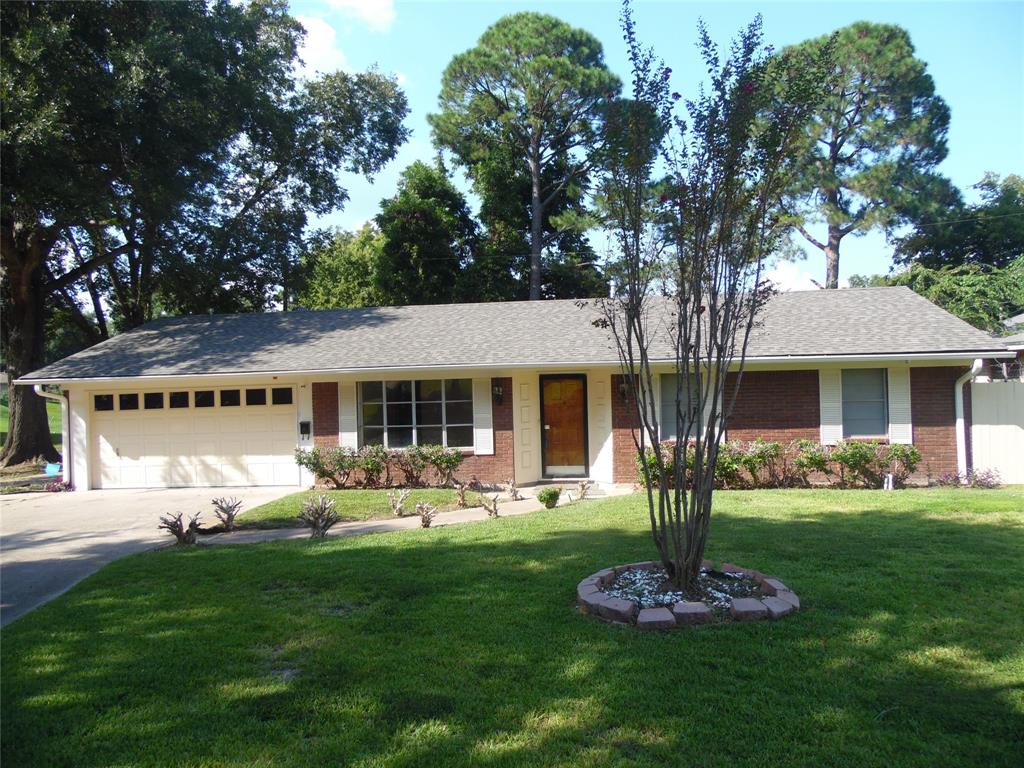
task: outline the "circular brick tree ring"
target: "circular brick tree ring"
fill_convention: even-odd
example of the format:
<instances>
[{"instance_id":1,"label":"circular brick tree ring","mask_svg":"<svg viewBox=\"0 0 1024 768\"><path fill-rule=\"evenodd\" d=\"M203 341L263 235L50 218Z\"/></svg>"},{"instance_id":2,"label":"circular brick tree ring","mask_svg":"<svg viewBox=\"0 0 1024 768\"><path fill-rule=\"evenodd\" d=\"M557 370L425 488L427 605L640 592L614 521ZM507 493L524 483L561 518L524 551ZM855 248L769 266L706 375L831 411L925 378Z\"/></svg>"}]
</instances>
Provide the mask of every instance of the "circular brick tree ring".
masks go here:
<instances>
[{"instance_id":1,"label":"circular brick tree ring","mask_svg":"<svg viewBox=\"0 0 1024 768\"><path fill-rule=\"evenodd\" d=\"M640 609L636 602L607 594L604 590L612 584L619 575L630 570L656 570L661 568L661 562L647 561L603 569L580 581L577 587L577 604L582 611L606 621L633 625L640 629L667 629L713 623L717 620L710 606L701 601L681 601L671 606ZM800 599L780 579L724 561L717 570L721 572L742 574L759 582L759 594L755 597L733 598L728 616L734 621L746 621L766 619L776 620L800 609ZM702 570L714 571L711 561L702 561Z\"/></svg>"}]
</instances>

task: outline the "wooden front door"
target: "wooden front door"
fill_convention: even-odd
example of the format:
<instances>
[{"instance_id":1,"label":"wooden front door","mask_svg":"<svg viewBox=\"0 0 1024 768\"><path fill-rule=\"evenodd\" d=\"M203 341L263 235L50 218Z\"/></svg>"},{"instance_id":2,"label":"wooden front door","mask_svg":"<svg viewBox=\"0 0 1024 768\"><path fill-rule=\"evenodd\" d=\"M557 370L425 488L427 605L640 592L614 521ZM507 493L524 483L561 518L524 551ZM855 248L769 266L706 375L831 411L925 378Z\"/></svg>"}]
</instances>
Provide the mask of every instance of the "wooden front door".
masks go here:
<instances>
[{"instance_id":1,"label":"wooden front door","mask_svg":"<svg viewBox=\"0 0 1024 768\"><path fill-rule=\"evenodd\" d=\"M543 444L543 472L545 476L586 476L588 467L587 442L586 381L584 374L541 376L541 409Z\"/></svg>"}]
</instances>

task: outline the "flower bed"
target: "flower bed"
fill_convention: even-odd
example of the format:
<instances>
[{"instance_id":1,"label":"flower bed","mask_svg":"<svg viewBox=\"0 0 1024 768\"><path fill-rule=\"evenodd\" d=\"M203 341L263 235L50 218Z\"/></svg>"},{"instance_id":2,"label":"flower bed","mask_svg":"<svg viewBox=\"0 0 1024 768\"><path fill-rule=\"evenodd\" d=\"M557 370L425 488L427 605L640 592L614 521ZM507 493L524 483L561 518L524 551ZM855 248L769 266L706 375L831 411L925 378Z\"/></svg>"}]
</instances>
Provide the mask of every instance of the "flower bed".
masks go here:
<instances>
[{"instance_id":1,"label":"flower bed","mask_svg":"<svg viewBox=\"0 0 1024 768\"><path fill-rule=\"evenodd\" d=\"M716 570L710 560L704 560L698 585L701 599L689 599L684 593L663 589L666 575L660 562L642 562L605 569L583 579L577 586L577 603L582 611L607 621L634 625L640 629L667 629L728 621L743 621L781 618L801 608L799 598L780 580L750 569L724 562Z\"/></svg>"}]
</instances>

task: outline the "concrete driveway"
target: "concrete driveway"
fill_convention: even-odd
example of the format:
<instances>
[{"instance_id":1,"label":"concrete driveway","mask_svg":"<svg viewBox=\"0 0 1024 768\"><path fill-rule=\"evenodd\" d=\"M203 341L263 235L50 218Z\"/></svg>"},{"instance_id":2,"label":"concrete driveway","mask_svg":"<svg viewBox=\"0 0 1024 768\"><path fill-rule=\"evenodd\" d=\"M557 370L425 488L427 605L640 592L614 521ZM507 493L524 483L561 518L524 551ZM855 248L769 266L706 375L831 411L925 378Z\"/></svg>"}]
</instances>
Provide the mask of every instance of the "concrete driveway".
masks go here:
<instances>
[{"instance_id":1,"label":"concrete driveway","mask_svg":"<svg viewBox=\"0 0 1024 768\"><path fill-rule=\"evenodd\" d=\"M82 493L36 493L0 496L0 625L4 625L59 595L107 563L127 555L169 543L170 535L156 529L161 515L180 512L191 513L202 510L204 525L215 525L210 499L220 496L235 496L243 501L243 511L299 490L290 486L267 488L218 488L91 491Z\"/></svg>"}]
</instances>

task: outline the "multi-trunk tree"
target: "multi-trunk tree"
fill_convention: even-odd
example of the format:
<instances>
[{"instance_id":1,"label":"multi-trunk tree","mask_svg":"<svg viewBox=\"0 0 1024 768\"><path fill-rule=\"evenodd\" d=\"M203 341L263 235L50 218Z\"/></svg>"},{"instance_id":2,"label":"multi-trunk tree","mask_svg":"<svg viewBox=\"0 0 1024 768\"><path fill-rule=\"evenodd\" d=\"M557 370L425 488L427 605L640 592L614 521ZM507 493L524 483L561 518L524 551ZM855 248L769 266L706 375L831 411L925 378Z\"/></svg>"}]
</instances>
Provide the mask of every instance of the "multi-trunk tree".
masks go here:
<instances>
[{"instance_id":1,"label":"multi-trunk tree","mask_svg":"<svg viewBox=\"0 0 1024 768\"><path fill-rule=\"evenodd\" d=\"M700 46L710 81L685 101L685 118L674 113L669 69L639 44L627 0L623 12L623 25L633 67L633 105L620 117L620 150L603 188L613 235L622 255L618 269L624 280L616 296L599 302L602 312L598 324L608 329L616 344L639 428L634 431L637 452L651 451L654 463L642 462L652 535L661 560L674 587L689 592L695 588L710 526L715 468L725 425L742 379L746 344L759 311L770 294L762 278L763 263L785 231L779 203L793 151L814 108L821 103L831 48L827 45L812 53L788 52L779 63L762 48L759 18L739 35L724 59L701 25ZM662 445L652 352L672 348L678 383L674 395L675 445ZM657 199L662 211L651 212L650 194L659 157L668 173L665 190ZM659 283L669 277L664 295Z\"/></svg>"}]
</instances>

